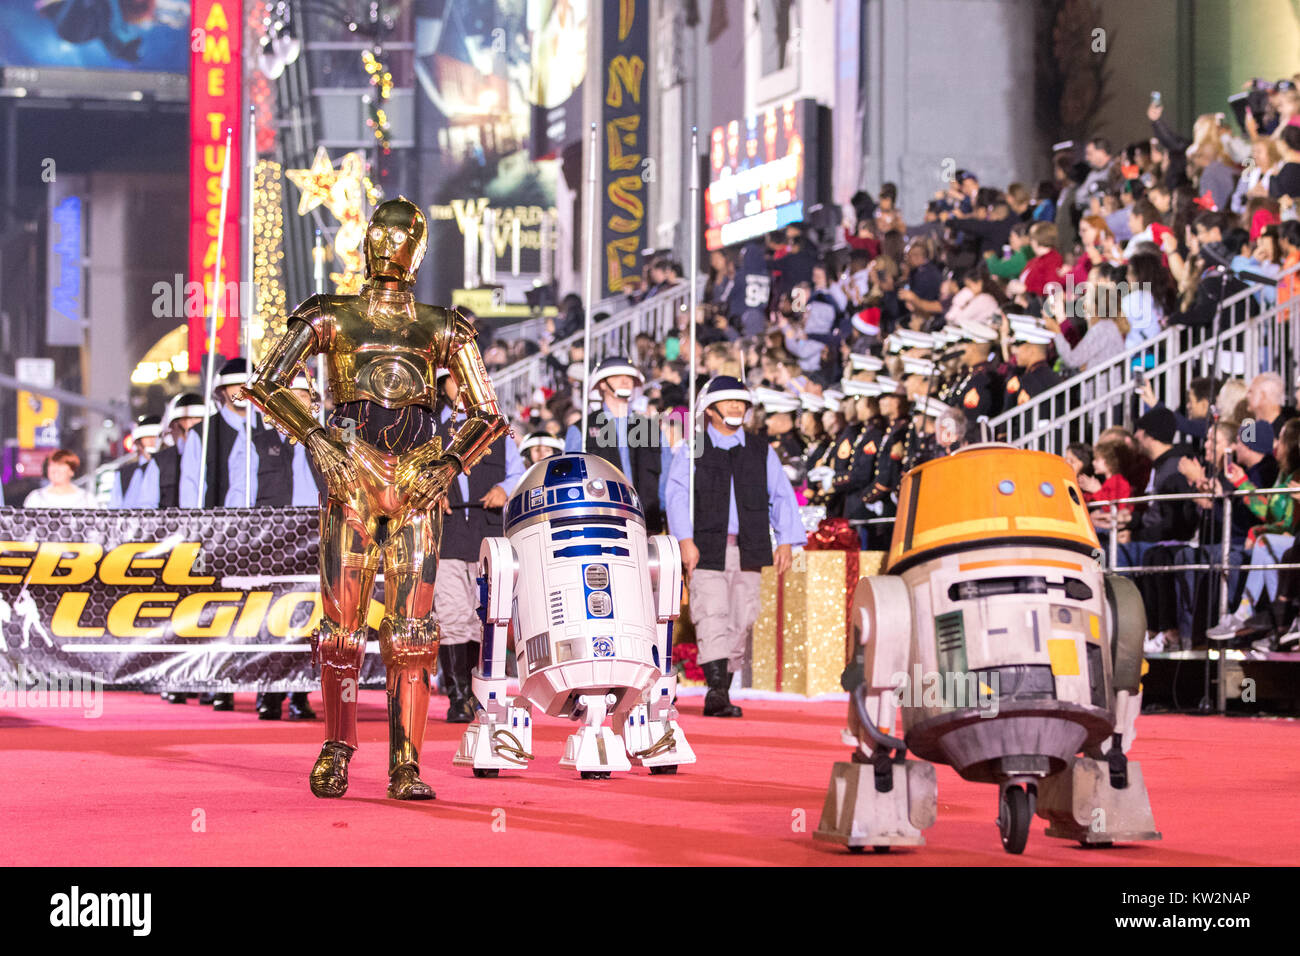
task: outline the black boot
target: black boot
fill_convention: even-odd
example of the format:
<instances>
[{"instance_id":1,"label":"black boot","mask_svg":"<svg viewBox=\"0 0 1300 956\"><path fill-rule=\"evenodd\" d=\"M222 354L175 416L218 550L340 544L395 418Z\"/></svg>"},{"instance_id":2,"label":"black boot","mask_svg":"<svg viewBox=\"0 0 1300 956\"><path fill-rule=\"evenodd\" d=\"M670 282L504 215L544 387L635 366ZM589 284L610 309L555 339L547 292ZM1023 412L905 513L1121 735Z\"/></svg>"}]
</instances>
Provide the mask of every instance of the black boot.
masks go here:
<instances>
[{"instance_id":1,"label":"black boot","mask_svg":"<svg viewBox=\"0 0 1300 956\"><path fill-rule=\"evenodd\" d=\"M295 692L290 694L289 703L289 717L290 721L313 720L318 717L310 705L308 692Z\"/></svg>"},{"instance_id":2,"label":"black boot","mask_svg":"<svg viewBox=\"0 0 1300 956\"><path fill-rule=\"evenodd\" d=\"M452 645L442 644L439 648L439 668L448 700L448 708L445 720L450 723L469 723L472 718L468 709L470 693L466 663L469 659L469 653L473 648L474 644L464 644Z\"/></svg>"},{"instance_id":3,"label":"black boot","mask_svg":"<svg viewBox=\"0 0 1300 956\"><path fill-rule=\"evenodd\" d=\"M212 707L214 711L235 711L234 693L222 693L213 696Z\"/></svg>"},{"instance_id":4,"label":"black boot","mask_svg":"<svg viewBox=\"0 0 1300 956\"><path fill-rule=\"evenodd\" d=\"M458 681L461 689L463 719L452 722L470 722L475 718L476 710L472 681L473 671L479 661L481 649L480 643L473 641L460 646L459 656L456 661Z\"/></svg>"},{"instance_id":5,"label":"black boot","mask_svg":"<svg viewBox=\"0 0 1300 956\"><path fill-rule=\"evenodd\" d=\"M257 695L256 705L259 720L280 720L282 716L282 708L284 697L284 693L262 693Z\"/></svg>"},{"instance_id":6,"label":"black boot","mask_svg":"<svg viewBox=\"0 0 1300 956\"><path fill-rule=\"evenodd\" d=\"M728 690L731 680L726 660L716 660L703 663L701 666L704 671L708 688L703 709L703 715L713 717L743 717L743 710L730 702Z\"/></svg>"}]
</instances>

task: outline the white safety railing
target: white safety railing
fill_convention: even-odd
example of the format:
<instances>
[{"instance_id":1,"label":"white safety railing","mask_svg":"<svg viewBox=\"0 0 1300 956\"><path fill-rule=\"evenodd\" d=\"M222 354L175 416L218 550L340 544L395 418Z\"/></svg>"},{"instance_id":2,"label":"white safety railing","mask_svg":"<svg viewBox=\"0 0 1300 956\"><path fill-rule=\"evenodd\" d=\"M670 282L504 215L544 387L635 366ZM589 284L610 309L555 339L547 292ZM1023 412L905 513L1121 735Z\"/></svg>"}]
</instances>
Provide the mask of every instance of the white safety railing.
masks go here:
<instances>
[{"instance_id":1,"label":"white safety railing","mask_svg":"<svg viewBox=\"0 0 1300 956\"><path fill-rule=\"evenodd\" d=\"M1093 443L1102 430L1114 426L1130 427L1141 412L1137 394L1141 374L1168 407L1179 407L1190 382L1197 377L1239 377L1248 380L1262 371L1278 371L1286 382L1294 382L1300 363L1300 302L1261 307L1257 298L1258 286L1251 286L1223 300L1217 321L1206 327L1171 326L1156 337L1085 370L1023 404L1003 412L990 421L993 433L1015 446L1061 454L1071 442ZM1296 274L1295 267L1282 276L1286 277ZM1232 410L1220 409L1220 415L1228 415Z\"/></svg>"},{"instance_id":2,"label":"white safety railing","mask_svg":"<svg viewBox=\"0 0 1300 956\"><path fill-rule=\"evenodd\" d=\"M597 323L592 330L592 364L609 355L626 355L633 360L636 335L646 333L656 342L662 342L675 327L677 316L688 310L689 286L683 283ZM512 416L521 407L530 403L534 392L540 386L552 386L562 383L568 364L568 349L582 342L582 331L550 343L546 353L537 353L492 373L491 379L503 411Z\"/></svg>"},{"instance_id":3,"label":"white safety railing","mask_svg":"<svg viewBox=\"0 0 1300 956\"><path fill-rule=\"evenodd\" d=\"M545 329L548 317L541 315L534 315L515 322L502 324L492 331L492 339L511 343L519 341L541 342L545 334ZM592 316L604 312L611 316L627 307L627 298L620 294L599 301L591 311ZM563 318L563 314L557 314L553 318L558 321Z\"/></svg>"}]
</instances>

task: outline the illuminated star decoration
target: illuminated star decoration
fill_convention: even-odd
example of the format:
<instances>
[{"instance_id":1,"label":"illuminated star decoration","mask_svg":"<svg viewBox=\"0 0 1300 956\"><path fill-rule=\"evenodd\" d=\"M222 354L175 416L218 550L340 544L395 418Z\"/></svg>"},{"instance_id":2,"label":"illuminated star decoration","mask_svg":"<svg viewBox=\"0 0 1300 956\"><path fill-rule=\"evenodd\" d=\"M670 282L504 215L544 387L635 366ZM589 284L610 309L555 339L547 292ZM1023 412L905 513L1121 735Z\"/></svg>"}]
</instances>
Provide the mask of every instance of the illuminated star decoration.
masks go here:
<instances>
[{"instance_id":1,"label":"illuminated star decoration","mask_svg":"<svg viewBox=\"0 0 1300 956\"><path fill-rule=\"evenodd\" d=\"M361 153L356 151L343 155L336 170L324 147L318 147L310 168L286 170L284 175L301 190L297 214L303 216L322 206L329 211L340 224L333 243L334 251L342 263L342 271L329 273L338 294L357 294L364 280L364 265L361 250L366 228L365 204L377 204L382 194L365 174L365 163Z\"/></svg>"}]
</instances>

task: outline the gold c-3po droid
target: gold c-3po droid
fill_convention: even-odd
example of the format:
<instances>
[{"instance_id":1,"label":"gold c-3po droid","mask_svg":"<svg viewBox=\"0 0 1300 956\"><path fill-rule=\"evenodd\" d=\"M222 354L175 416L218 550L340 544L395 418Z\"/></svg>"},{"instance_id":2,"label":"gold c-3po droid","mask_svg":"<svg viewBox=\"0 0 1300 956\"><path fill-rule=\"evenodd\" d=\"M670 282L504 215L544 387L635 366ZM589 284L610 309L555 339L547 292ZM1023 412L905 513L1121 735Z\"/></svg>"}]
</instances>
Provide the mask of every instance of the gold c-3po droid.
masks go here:
<instances>
[{"instance_id":1,"label":"gold c-3po droid","mask_svg":"<svg viewBox=\"0 0 1300 956\"><path fill-rule=\"evenodd\" d=\"M934 824L938 805L934 763L950 764L964 779L999 785L999 831L1006 852L1023 852L1035 810L1052 824L1045 833L1091 846L1158 838L1139 763L1127 761L1139 708L1145 614L1137 588L1126 578L1102 572L1098 542L1071 468L1058 456L1001 445L977 445L921 465L904 475L886 572L857 582L852 621L865 650L864 681L851 695L848 725L857 742L851 761L835 764L816 838L860 850L924 844L923 830Z\"/></svg>"},{"instance_id":2,"label":"gold c-3po droid","mask_svg":"<svg viewBox=\"0 0 1300 956\"><path fill-rule=\"evenodd\" d=\"M348 763L357 746L357 688L366 642L366 615L377 571L383 566L385 613L378 633L387 676L390 751L388 796L399 799L433 799L433 790L419 778L419 754L425 731L430 686L437 659L437 625L430 621L441 526L441 502L452 479L472 468L507 429L475 343L473 326L455 311L414 302L412 286L426 247L426 221L416 205L401 197L381 204L374 212L365 237L366 283L358 296L313 295L289 317L286 332L271 349L247 388L248 397L276 424L307 447L327 481L328 495L322 506L320 568L324 618L312 644L321 664L327 738L310 776L311 791L318 797L340 797L346 792ZM289 389L296 369L317 352L325 356L333 410L326 428ZM468 418L444 450L436 436L437 368L449 368Z\"/></svg>"}]
</instances>

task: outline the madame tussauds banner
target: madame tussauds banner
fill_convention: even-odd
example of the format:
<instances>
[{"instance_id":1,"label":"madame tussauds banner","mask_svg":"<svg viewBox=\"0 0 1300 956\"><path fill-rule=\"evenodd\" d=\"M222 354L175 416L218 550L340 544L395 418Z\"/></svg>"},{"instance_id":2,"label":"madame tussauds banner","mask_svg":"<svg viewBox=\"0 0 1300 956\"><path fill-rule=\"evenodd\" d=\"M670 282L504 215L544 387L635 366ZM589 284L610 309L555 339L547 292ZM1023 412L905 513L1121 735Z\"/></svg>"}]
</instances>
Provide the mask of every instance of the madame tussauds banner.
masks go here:
<instances>
[{"instance_id":1,"label":"madame tussauds banner","mask_svg":"<svg viewBox=\"0 0 1300 956\"><path fill-rule=\"evenodd\" d=\"M318 588L319 513L309 508L185 510L48 510L0 508L0 687L16 690L57 676L108 687L182 691L287 691L312 689L320 684L311 660L310 635L323 615ZM383 685L383 670L376 641L371 640L362 674L363 684ZM368 615L373 628L382 618L382 604L372 600Z\"/></svg>"}]
</instances>

